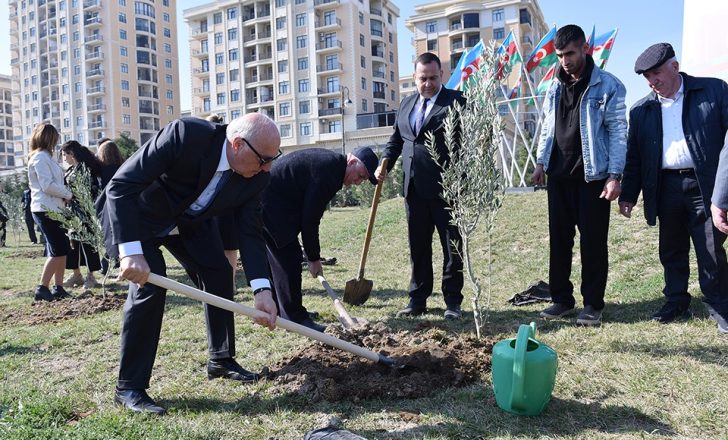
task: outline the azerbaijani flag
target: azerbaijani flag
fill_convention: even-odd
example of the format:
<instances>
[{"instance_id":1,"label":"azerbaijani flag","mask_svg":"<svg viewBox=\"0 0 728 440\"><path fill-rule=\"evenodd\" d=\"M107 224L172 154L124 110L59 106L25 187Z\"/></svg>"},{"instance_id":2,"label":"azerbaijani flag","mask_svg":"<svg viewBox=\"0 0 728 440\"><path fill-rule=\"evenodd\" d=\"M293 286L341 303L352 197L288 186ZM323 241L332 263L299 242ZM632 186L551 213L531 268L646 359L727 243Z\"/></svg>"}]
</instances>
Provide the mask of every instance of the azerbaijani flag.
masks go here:
<instances>
[{"instance_id":1,"label":"azerbaijani flag","mask_svg":"<svg viewBox=\"0 0 728 440\"><path fill-rule=\"evenodd\" d=\"M499 57L496 69L496 76L500 81L504 76L504 69L511 66L511 65L522 61L520 53L518 49L516 41L511 30L503 43L496 52Z\"/></svg>"},{"instance_id":2,"label":"azerbaijani flag","mask_svg":"<svg viewBox=\"0 0 728 440\"><path fill-rule=\"evenodd\" d=\"M544 95L554 80L555 71L558 63L551 66L542 79L539 83L536 89L536 95L539 96ZM534 105L533 98L528 101L527 105Z\"/></svg>"},{"instance_id":3,"label":"azerbaijani flag","mask_svg":"<svg viewBox=\"0 0 728 440\"><path fill-rule=\"evenodd\" d=\"M618 29L614 29L614 30L599 36L594 39L594 49L592 55L596 65L601 69L604 69L612 50Z\"/></svg>"},{"instance_id":4,"label":"azerbaijani flag","mask_svg":"<svg viewBox=\"0 0 728 440\"><path fill-rule=\"evenodd\" d=\"M587 54L592 55L594 50L595 32L595 25L593 25L592 31L590 36L588 37L587 41L588 47Z\"/></svg>"},{"instance_id":5,"label":"azerbaijani flag","mask_svg":"<svg viewBox=\"0 0 728 440\"><path fill-rule=\"evenodd\" d=\"M484 45L482 39L470 50L461 74L460 89L464 91L467 89L467 82L471 75L477 71L482 60L482 53L484 49Z\"/></svg>"},{"instance_id":6,"label":"azerbaijani flag","mask_svg":"<svg viewBox=\"0 0 728 440\"><path fill-rule=\"evenodd\" d=\"M512 108L516 108L518 104L517 98L521 97L521 76L520 74L514 86L511 90L507 97Z\"/></svg>"},{"instance_id":7,"label":"azerbaijani flag","mask_svg":"<svg viewBox=\"0 0 728 440\"><path fill-rule=\"evenodd\" d=\"M454 68L448 81L445 85L446 88L451 89L455 89L459 84L462 73L462 69L466 61L468 51L469 50L465 49L460 58L455 68Z\"/></svg>"},{"instance_id":8,"label":"azerbaijani flag","mask_svg":"<svg viewBox=\"0 0 728 440\"><path fill-rule=\"evenodd\" d=\"M528 73L530 73L539 66L549 66L557 62L554 45L554 40L556 33L556 27L554 26L541 40L528 58L526 64L526 69Z\"/></svg>"}]
</instances>

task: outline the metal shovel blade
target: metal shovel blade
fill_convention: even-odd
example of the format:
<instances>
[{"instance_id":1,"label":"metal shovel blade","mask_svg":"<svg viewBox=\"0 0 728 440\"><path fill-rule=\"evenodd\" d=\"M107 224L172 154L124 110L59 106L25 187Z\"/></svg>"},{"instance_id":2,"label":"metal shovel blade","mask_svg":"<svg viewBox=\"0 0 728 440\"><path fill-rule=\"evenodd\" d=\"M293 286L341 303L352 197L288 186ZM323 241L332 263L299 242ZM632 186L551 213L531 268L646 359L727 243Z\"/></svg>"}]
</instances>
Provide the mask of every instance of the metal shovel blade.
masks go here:
<instances>
[{"instance_id":1,"label":"metal shovel blade","mask_svg":"<svg viewBox=\"0 0 728 440\"><path fill-rule=\"evenodd\" d=\"M359 279L351 279L346 282L343 299L347 304L356 305L363 305L368 299L373 287L373 281L363 278Z\"/></svg>"}]
</instances>

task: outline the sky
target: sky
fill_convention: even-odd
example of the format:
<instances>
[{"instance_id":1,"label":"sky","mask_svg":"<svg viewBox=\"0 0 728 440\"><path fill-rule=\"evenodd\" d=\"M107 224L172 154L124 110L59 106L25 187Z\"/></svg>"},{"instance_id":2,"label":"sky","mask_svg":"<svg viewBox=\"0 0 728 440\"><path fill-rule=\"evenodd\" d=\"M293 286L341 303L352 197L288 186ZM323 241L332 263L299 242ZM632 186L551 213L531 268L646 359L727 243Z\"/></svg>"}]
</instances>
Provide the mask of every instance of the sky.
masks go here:
<instances>
[{"instance_id":1,"label":"sky","mask_svg":"<svg viewBox=\"0 0 728 440\"><path fill-rule=\"evenodd\" d=\"M584 0L576 1L554 0L539 0L546 21L549 26L571 24L580 25L588 36L594 24L597 36L615 28L619 29L615 44L606 69L616 75L626 86L628 107L650 91L643 78L633 72L634 62L641 52L650 45L659 42L669 42L673 45L679 61L681 56L683 7L683 0L663 0L659 2L640 0ZM179 43L181 102L182 110L191 108L191 97L188 31L183 19L183 10L209 2L209 0L177 0L177 23ZM404 24L405 20L414 14L414 6L428 1L392 0L400 9L398 27L399 75L409 75L413 74L412 58L415 49L411 46L411 34ZM0 74L10 74L9 34L5 33L0 40ZM0 0L0 25L8 23L8 0Z\"/></svg>"}]
</instances>

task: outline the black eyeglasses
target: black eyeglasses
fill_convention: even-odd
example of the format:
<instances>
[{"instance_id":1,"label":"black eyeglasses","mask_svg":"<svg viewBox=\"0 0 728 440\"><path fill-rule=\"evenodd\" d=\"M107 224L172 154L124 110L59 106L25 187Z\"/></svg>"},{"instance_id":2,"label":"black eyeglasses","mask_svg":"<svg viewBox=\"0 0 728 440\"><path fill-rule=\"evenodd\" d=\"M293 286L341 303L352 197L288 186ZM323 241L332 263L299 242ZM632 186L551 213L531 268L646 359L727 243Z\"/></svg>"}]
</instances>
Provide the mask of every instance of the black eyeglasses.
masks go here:
<instances>
[{"instance_id":1,"label":"black eyeglasses","mask_svg":"<svg viewBox=\"0 0 728 440\"><path fill-rule=\"evenodd\" d=\"M256 149L244 138L241 138L254 153L258 157L260 164L261 167L273 161L278 158L282 155L282 151L278 148L278 152L275 156L269 157L265 157L258 153Z\"/></svg>"}]
</instances>

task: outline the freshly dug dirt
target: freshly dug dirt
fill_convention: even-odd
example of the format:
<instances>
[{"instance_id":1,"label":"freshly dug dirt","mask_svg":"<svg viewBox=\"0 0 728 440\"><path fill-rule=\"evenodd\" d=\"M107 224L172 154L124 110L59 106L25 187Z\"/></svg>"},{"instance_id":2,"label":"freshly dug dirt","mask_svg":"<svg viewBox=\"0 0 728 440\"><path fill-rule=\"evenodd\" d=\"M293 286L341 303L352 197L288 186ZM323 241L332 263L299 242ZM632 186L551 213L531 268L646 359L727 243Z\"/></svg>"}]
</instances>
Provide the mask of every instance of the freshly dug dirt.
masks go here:
<instances>
[{"instance_id":1,"label":"freshly dug dirt","mask_svg":"<svg viewBox=\"0 0 728 440\"><path fill-rule=\"evenodd\" d=\"M57 322L92 315L114 309L121 309L126 299L126 294L107 292L105 299L100 293L93 294L89 289L78 295L59 301L48 302L44 301L34 302L26 309L12 311L1 318L2 322L29 325L34 325Z\"/></svg>"},{"instance_id":2,"label":"freshly dug dirt","mask_svg":"<svg viewBox=\"0 0 728 440\"><path fill-rule=\"evenodd\" d=\"M477 340L473 336L457 334L429 323L420 326L419 330L394 333L382 323L373 323L362 329L345 332L337 326L330 326L326 332L392 358L400 365L404 364L409 368L392 368L378 364L317 342L305 347L288 359L283 360L272 366L268 378L275 381L277 389L285 393L297 393L313 401L359 400L389 398L415 398L428 395L439 389L449 387L462 387L478 380L490 370L493 340Z\"/></svg>"}]
</instances>

